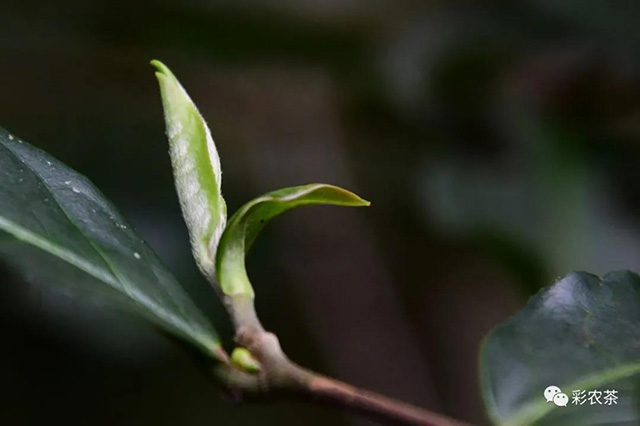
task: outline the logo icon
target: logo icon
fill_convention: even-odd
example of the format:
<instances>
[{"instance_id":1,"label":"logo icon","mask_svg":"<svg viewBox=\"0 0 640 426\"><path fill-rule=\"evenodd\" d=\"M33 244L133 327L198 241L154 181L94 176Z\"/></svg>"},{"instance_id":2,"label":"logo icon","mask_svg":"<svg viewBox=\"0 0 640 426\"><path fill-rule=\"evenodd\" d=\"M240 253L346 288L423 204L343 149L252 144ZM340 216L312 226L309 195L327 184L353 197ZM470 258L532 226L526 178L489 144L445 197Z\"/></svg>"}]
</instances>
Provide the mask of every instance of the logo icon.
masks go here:
<instances>
[{"instance_id":1,"label":"logo icon","mask_svg":"<svg viewBox=\"0 0 640 426\"><path fill-rule=\"evenodd\" d=\"M566 407L569 401L569 399L567 395L561 391L559 387L553 385L548 387L544 391L544 396L547 402L552 402L556 405L560 407Z\"/></svg>"},{"instance_id":2,"label":"logo icon","mask_svg":"<svg viewBox=\"0 0 640 426\"><path fill-rule=\"evenodd\" d=\"M561 389L559 387L552 385L553 386L548 386L544 391L544 396L547 402L553 402L553 399L556 394L561 393Z\"/></svg>"},{"instance_id":3,"label":"logo icon","mask_svg":"<svg viewBox=\"0 0 640 426\"><path fill-rule=\"evenodd\" d=\"M567 395L565 393L559 392L561 393L557 393L553 398L553 401L557 406L562 407L566 407L568 403L569 399Z\"/></svg>"}]
</instances>

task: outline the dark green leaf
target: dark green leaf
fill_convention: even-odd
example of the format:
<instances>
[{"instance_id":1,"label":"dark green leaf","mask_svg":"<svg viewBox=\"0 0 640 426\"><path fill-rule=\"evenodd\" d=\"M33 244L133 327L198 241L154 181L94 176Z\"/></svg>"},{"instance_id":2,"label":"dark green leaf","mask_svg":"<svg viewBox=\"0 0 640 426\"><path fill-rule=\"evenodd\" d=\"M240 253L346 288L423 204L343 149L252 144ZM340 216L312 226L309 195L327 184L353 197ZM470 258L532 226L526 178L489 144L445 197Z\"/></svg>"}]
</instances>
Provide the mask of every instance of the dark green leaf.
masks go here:
<instances>
[{"instance_id":1,"label":"dark green leaf","mask_svg":"<svg viewBox=\"0 0 640 426\"><path fill-rule=\"evenodd\" d=\"M324 204L346 206L369 206L369 202L346 190L335 186L323 184L311 184L283 189L268 193L249 202L243 206L232 216L221 238L216 260L218 281L224 294L228 296L246 295L253 298L254 293L245 269L245 255L264 226L273 218L289 210L300 206L318 204Z\"/></svg>"},{"instance_id":2,"label":"dark green leaf","mask_svg":"<svg viewBox=\"0 0 640 426\"><path fill-rule=\"evenodd\" d=\"M640 295L640 276L624 271L609 273L602 278L582 272L572 274L534 296L523 310L489 334L484 343L481 355L482 386L488 413L497 425L577 425L640 424ZM550 385L558 386L569 398L568 407L559 407L543 398L543 391ZM584 405L573 404L573 391L601 391L600 404L587 400ZM604 402L605 390L617 390L618 403L609 405Z\"/></svg>"},{"instance_id":3,"label":"dark green leaf","mask_svg":"<svg viewBox=\"0 0 640 426\"><path fill-rule=\"evenodd\" d=\"M91 292L120 294L120 300L127 301L129 310L133 310L174 335L195 345L210 356L218 356L219 344L216 333L182 288L164 267L150 248L136 234L121 216L88 179L41 151L16 138L0 127L0 229L26 244L31 245L60 259L67 267L81 271L58 277L84 276L80 283L94 286ZM21 263L29 276L29 266L24 264L25 257L16 255L4 256L10 262ZM30 268L36 269L42 266L35 262ZM84 280L86 274L92 280Z\"/></svg>"},{"instance_id":4,"label":"dark green leaf","mask_svg":"<svg viewBox=\"0 0 640 426\"><path fill-rule=\"evenodd\" d=\"M12 242L16 240L14 236L13 238L13 235L7 233L0 230L0 243Z\"/></svg>"}]
</instances>

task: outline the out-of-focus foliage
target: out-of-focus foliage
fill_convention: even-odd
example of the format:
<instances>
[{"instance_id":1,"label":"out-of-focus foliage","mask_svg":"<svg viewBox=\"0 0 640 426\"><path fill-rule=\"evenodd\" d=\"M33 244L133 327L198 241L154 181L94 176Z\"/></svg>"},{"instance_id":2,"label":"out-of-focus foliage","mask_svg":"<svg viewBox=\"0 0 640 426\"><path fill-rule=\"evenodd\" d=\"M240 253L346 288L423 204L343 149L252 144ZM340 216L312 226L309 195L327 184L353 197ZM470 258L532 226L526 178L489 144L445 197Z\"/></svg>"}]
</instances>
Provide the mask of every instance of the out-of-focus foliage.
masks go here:
<instances>
[{"instance_id":1,"label":"out-of-focus foliage","mask_svg":"<svg viewBox=\"0 0 640 426\"><path fill-rule=\"evenodd\" d=\"M638 399L640 395L640 340L638 336L640 332L640 276L626 271L610 273L601 278L587 273L573 273L533 297L524 309L504 324L492 331L484 343L481 357L482 385L488 412L496 424L518 426L533 425L582 425L637 424L640 418ZM556 386L569 397L567 407L561 407L545 399L543 392L548 386Z\"/></svg>"}]
</instances>

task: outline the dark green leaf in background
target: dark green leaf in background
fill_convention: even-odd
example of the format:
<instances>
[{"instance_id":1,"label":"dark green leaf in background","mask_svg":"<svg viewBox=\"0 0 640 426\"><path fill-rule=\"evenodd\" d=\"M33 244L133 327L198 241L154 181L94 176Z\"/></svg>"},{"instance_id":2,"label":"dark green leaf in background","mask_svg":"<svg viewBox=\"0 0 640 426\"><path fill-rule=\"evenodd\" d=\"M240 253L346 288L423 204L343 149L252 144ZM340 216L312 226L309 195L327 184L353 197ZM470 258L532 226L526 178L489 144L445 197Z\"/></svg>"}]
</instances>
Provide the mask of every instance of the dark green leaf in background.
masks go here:
<instances>
[{"instance_id":1,"label":"dark green leaf in background","mask_svg":"<svg viewBox=\"0 0 640 426\"><path fill-rule=\"evenodd\" d=\"M503 325L493 330L485 340L481 355L482 388L489 416L499 425L640 425L640 277L632 272L610 272L602 278L583 272L573 273L531 298L526 307ZM558 386L569 398L568 407L559 407L543 398L543 391L550 385ZM582 405L572 404L574 390L601 391L600 404L588 400ZM617 403L605 404L605 390L616 390Z\"/></svg>"},{"instance_id":2,"label":"dark green leaf in background","mask_svg":"<svg viewBox=\"0 0 640 426\"><path fill-rule=\"evenodd\" d=\"M59 269L63 265L74 270L55 278L82 276L78 284L96 287L87 291L103 294L117 294L120 301L126 301L128 310L132 310L180 339L190 342L210 356L218 356L219 342L215 331L175 279L164 267L154 253L131 228L112 205L89 180L42 151L27 144L0 128L0 229L23 243L37 248L62 260L55 265ZM38 263L21 262L24 256L12 249L15 243L3 245L4 260L25 270L27 277L30 269L38 268Z\"/></svg>"}]
</instances>

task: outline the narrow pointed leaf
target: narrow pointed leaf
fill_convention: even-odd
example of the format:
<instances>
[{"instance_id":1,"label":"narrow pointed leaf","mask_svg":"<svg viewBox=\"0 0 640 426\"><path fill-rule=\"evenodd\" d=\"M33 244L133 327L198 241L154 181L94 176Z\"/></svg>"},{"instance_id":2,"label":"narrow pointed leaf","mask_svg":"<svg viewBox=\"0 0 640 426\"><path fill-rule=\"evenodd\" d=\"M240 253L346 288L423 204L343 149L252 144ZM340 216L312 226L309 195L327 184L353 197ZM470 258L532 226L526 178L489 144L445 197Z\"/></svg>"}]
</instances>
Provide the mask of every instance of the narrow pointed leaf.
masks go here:
<instances>
[{"instance_id":1,"label":"narrow pointed leaf","mask_svg":"<svg viewBox=\"0 0 640 426\"><path fill-rule=\"evenodd\" d=\"M483 345L480 361L482 388L488 413L495 424L507 426L546 425L583 425L640 424L640 305L640 276L628 271L608 273L602 278L583 272L573 273L532 297L524 309L489 334ZM569 397L566 408L547 401L543 394L548 386L556 386ZM589 392L601 392L598 399L588 400ZM606 399L606 390L617 392L614 399ZM574 391L585 392L577 394L578 400L574 400Z\"/></svg>"},{"instance_id":2,"label":"narrow pointed leaf","mask_svg":"<svg viewBox=\"0 0 640 426\"><path fill-rule=\"evenodd\" d=\"M335 186L323 184L311 184L302 186L287 188L268 193L251 201L243 206L232 216L221 239L216 259L218 281L224 294L228 296L244 295L253 298L254 293L245 268L245 255L264 226L273 218L287 211L297 207L316 204L323 204L345 206L369 206L369 202L346 190Z\"/></svg>"},{"instance_id":3,"label":"narrow pointed leaf","mask_svg":"<svg viewBox=\"0 0 640 426\"><path fill-rule=\"evenodd\" d=\"M37 250L22 251L27 245L49 254L48 260L41 256L36 257L43 260L31 265L31 269L60 270L52 280L78 279L77 285L87 286L83 290L90 293L118 294L118 303L127 304L126 309L135 312L171 334L192 344L211 356L217 357L220 352L219 342L215 331L171 274L165 268L151 249L136 234L114 207L89 180L42 151L22 141L0 128L0 231L13 236L20 244L13 242L0 244L3 259L14 265L27 267L25 272L30 275L29 266L25 261L37 254ZM54 266L50 259L57 259Z\"/></svg>"},{"instance_id":4,"label":"narrow pointed leaf","mask_svg":"<svg viewBox=\"0 0 640 426\"><path fill-rule=\"evenodd\" d=\"M213 283L215 276L215 255L218 243L226 223L226 205L221 193L221 171L220 162L216 147L206 123L185 90L167 67L158 61L151 61L157 69L156 75L159 81L163 103L167 134L176 187L183 215L188 228L194 257L202 273Z\"/></svg>"}]
</instances>

